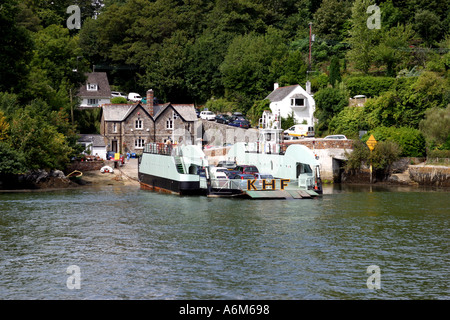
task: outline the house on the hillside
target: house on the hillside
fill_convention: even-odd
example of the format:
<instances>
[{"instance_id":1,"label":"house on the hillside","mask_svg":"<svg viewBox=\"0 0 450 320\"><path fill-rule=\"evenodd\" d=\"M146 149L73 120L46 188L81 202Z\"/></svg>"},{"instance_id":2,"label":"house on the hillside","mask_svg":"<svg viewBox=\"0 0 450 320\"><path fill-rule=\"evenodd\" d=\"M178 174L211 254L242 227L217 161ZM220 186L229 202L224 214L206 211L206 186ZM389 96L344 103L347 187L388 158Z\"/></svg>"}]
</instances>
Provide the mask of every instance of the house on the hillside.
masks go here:
<instances>
[{"instance_id":1,"label":"house on the hillside","mask_svg":"<svg viewBox=\"0 0 450 320\"><path fill-rule=\"evenodd\" d=\"M97 156L102 159L106 159L106 151L107 153L106 146L104 139L105 140L103 136L99 134L80 134L80 137L77 142L78 143L84 146L85 150L84 149L84 153L95 156Z\"/></svg>"},{"instance_id":2,"label":"house on the hillside","mask_svg":"<svg viewBox=\"0 0 450 320\"><path fill-rule=\"evenodd\" d=\"M145 144L152 142L163 143L170 139L173 143L193 143L197 122L197 118L193 104L188 104L184 105L167 103L163 104L156 103L153 97L153 90L148 90L146 104L140 102L135 104L107 104L102 106L101 133L106 138L108 151L121 152L142 153L144 148Z\"/></svg>"},{"instance_id":3,"label":"house on the hillside","mask_svg":"<svg viewBox=\"0 0 450 320\"><path fill-rule=\"evenodd\" d=\"M106 72L93 72L87 74L87 78L86 83L81 86L78 93L78 96L81 100L80 108L87 108L98 107L104 104L109 104L111 100L111 91L108 79Z\"/></svg>"},{"instance_id":4,"label":"house on the hillside","mask_svg":"<svg viewBox=\"0 0 450 320\"><path fill-rule=\"evenodd\" d=\"M266 99L270 100L270 108L272 113L280 115L282 118L286 118L292 114L296 123L301 124L314 125L315 121L314 115L315 107L315 102L311 93L304 89L299 84L295 85L280 87L275 82L273 92L268 95Z\"/></svg>"}]
</instances>

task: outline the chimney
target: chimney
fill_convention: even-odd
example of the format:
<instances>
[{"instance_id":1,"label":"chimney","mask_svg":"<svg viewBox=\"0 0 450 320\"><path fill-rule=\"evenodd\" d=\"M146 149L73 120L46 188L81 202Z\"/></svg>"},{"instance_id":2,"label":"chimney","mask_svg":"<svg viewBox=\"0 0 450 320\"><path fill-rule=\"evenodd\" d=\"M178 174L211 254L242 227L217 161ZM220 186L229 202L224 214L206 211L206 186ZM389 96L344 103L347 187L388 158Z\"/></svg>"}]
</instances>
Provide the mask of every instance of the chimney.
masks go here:
<instances>
[{"instance_id":1,"label":"chimney","mask_svg":"<svg viewBox=\"0 0 450 320\"><path fill-rule=\"evenodd\" d=\"M278 89L279 85L278 83L274 83L274 90Z\"/></svg>"},{"instance_id":2,"label":"chimney","mask_svg":"<svg viewBox=\"0 0 450 320\"><path fill-rule=\"evenodd\" d=\"M306 92L309 94L311 94L311 83L312 82L308 81L306 83Z\"/></svg>"},{"instance_id":3,"label":"chimney","mask_svg":"<svg viewBox=\"0 0 450 320\"><path fill-rule=\"evenodd\" d=\"M147 110L152 117L154 114L153 106L154 102L154 94L152 89L148 89L146 97L147 101L146 107L147 105Z\"/></svg>"}]
</instances>

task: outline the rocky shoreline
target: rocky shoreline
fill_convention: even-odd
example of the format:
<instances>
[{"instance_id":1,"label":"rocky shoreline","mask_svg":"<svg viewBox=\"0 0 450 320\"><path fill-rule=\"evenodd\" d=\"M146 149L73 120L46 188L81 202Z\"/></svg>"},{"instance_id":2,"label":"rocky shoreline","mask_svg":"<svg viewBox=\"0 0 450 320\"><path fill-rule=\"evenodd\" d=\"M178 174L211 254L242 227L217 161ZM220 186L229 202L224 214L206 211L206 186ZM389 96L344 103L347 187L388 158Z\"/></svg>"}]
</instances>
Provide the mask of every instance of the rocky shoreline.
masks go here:
<instances>
[{"instance_id":1,"label":"rocky shoreline","mask_svg":"<svg viewBox=\"0 0 450 320\"><path fill-rule=\"evenodd\" d=\"M396 170L390 173L389 175L380 177L375 174L373 176L373 183L376 184L397 185L420 186L429 187L450 188L450 167L446 166L427 165L423 163L418 165L408 165L402 170ZM365 169L358 172L343 172L341 183L346 184L370 184L370 174L368 169Z\"/></svg>"},{"instance_id":2,"label":"rocky shoreline","mask_svg":"<svg viewBox=\"0 0 450 320\"><path fill-rule=\"evenodd\" d=\"M9 183L1 183L0 188L1 192L13 191L44 190L75 188L86 186L102 186L102 185L139 187L137 163L137 159L131 159L120 167L115 169L113 173L101 173L100 170L90 170L84 171L81 179L72 180L68 178L62 171L56 170L48 172L43 170L39 170L28 174L15 177L16 181L9 180ZM422 163L418 165L408 165L402 170L396 170L387 177L374 179L374 185L392 185L436 187L450 188L450 167L444 166L427 165ZM343 173L341 183L344 184L370 184L369 174L368 170L363 170L359 172Z\"/></svg>"},{"instance_id":3,"label":"rocky shoreline","mask_svg":"<svg viewBox=\"0 0 450 320\"><path fill-rule=\"evenodd\" d=\"M69 179L64 172L57 170L48 171L42 170L38 170L25 174L7 177L0 183L0 192L17 192L22 191L45 190L76 188L87 186L112 185L115 186L139 186L137 175L137 159L129 159L131 160L121 167L114 169L114 173L103 173L98 169L83 171L83 176L79 179ZM111 165L109 162L104 165Z\"/></svg>"}]
</instances>

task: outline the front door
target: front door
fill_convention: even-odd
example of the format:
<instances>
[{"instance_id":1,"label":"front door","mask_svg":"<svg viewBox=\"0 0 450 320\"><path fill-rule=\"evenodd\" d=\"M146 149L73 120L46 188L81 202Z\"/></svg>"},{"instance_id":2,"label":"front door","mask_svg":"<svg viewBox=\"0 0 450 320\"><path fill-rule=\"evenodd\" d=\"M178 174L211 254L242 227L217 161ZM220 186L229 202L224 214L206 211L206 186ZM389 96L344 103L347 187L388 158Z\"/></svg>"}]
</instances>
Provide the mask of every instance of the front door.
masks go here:
<instances>
[{"instance_id":1,"label":"front door","mask_svg":"<svg viewBox=\"0 0 450 320\"><path fill-rule=\"evenodd\" d=\"M118 152L118 141L116 140L112 140L112 150L110 150L116 153Z\"/></svg>"}]
</instances>

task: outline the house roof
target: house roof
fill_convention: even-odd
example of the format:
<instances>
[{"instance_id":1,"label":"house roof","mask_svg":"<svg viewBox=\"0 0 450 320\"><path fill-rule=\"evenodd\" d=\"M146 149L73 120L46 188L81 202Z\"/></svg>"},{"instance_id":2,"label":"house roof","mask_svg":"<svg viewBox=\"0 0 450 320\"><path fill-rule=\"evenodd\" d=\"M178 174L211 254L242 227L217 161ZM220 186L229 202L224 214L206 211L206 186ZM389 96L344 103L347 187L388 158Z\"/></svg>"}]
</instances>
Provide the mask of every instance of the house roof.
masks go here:
<instances>
[{"instance_id":1,"label":"house roof","mask_svg":"<svg viewBox=\"0 0 450 320\"><path fill-rule=\"evenodd\" d=\"M197 115L195 111L195 108L193 104L184 105L180 104L176 104L172 105L179 115L186 121L197 121L198 119Z\"/></svg>"},{"instance_id":2,"label":"house roof","mask_svg":"<svg viewBox=\"0 0 450 320\"><path fill-rule=\"evenodd\" d=\"M181 117L185 121L190 122L199 120L198 119L195 110L195 108L193 104L174 104L169 103L162 105L158 105L159 109L157 113L155 111L155 115L156 113L155 119L159 117L168 107L172 107Z\"/></svg>"},{"instance_id":3,"label":"house roof","mask_svg":"<svg viewBox=\"0 0 450 320\"><path fill-rule=\"evenodd\" d=\"M284 87L280 87L276 89L267 96L266 99L268 99L272 102L280 101L287 97L289 94L297 88L299 87L298 83L297 85L286 86Z\"/></svg>"},{"instance_id":4,"label":"house roof","mask_svg":"<svg viewBox=\"0 0 450 320\"><path fill-rule=\"evenodd\" d=\"M111 91L108 80L106 72L94 72L86 74L87 78L86 83L81 86L79 90L78 96L83 97L100 97L111 98ZM87 90L87 83L97 84L97 90Z\"/></svg>"},{"instance_id":5,"label":"house roof","mask_svg":"<svg viewBox=\"0 0 450 320\"><path fill-rule=\"evenodd\" d=\"M119 122L124 120L128 115L137 105L138 104L108 104L103 106L103 116L105 121L115 121Z\"/></svg>"},{"instance_id":6,"label":"house roof","mask_svg":"<svg viewBox=\"0 0 450 320\"><path fill-rule=\"evenodd\" d=\"M79 137L78 142L90 142L92 143L94 147L105 147L106 145L105 141L103 136L99 134L80 134L80 139Z\"/></svg>"}]
</instances>

